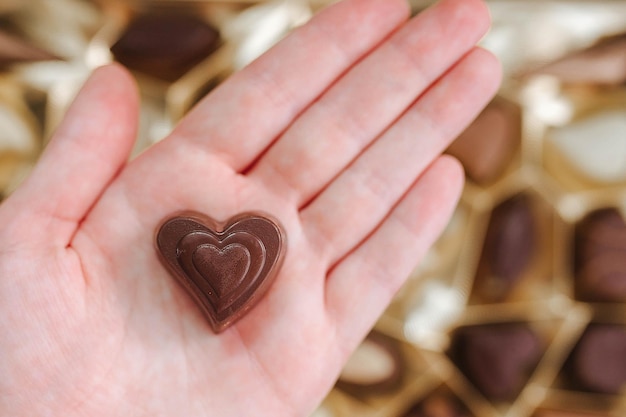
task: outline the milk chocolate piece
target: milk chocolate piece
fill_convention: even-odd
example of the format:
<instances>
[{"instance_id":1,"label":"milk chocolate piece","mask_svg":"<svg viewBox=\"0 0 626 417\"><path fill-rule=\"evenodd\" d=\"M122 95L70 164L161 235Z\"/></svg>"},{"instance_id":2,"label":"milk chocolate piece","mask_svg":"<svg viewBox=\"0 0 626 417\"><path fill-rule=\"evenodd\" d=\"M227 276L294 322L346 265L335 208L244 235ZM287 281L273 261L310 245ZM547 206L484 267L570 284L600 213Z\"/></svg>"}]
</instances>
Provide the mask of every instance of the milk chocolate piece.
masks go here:
<instances>
[{"instance_id":1,"label":"milk chocolate piece","mask_svg":"<svg viewBox=\"0 0 626 417\"><path fill-rule=\"evenodd\" d=\"M566 368L571 376L572 381L577 384L576 388L588 391L609 394L618 394L626 385L626 326L610 324L600 324L592 323L586 329L567 362Z\"/></svg>"},{"instance_id":2,"label":"milk chocolate piece","mask_svg":"<svg viewBox=\"0 0 626 417\"><path fill-rule=\"evenodd\" d=\"M198 213L183 213L164 222L157 232L156 243L161 260L170 272L188 292L203 312L215 332L219 333L238 320L257 303L269 288L280 267L285 250L285 235L278 223L260 214L250 213L238 215L223 223Z\"/></svg>"},{"instance_id":3,"label":"milk chocolate piece","mask_svg":"<svg viewBox=\"0 0 626 417\"><path fill-rule=\"evenodd\" d=\"M606 208L592 212L576 225L574 257L574 266L576 294L576 298L586 301L607 302L621 302L626 301L626 223L619 211L613 208Z\"/></svg>"},{"instance_id":4,"label":"milk chocolate piece","mask_svg":"<svg viewBox=\"0 0 626 417\"><path fill-rule=\"evenodd\" d=\"M496 97L475 120L449 147L446 152L455 157L462 163L469 178L478 184L483 185L493 182L502 174L510 163L521 141L521 111L517 105L501 97Z\"/></svg>"},{"instance_id":5,"label":"milk chocolate piece","mask_svg":"<svg viewBox=\"0 0 626 417\"><path fill-rule=\"evenodd\" d=\"M51 54L41 49L36 47L17 37L2 31L0 31L0 67L2 67L17 63L32 62L36 61L53 60L58 58Z\"/></svg>"},{"instance_id":6,"label":"milk chocolate piece","mask_svg":"<svg viewBox=\"0 0 626 417\"><path fill-rule=\"evenodd\" d=\"M545 74L555 76L563 82L569 84L589 84L613 86L626 83L626 32L602 39L592 46L581 51L576 51L535 70L530 74Z\"/></svg>"},{"instance_id":7,"label":"milk chocolate piece","mask_svg":"<svg viewBox=\"0 0 626 417\"><path fill-rule=\"evenodd\" d=\"M523 193L503 202L493 209L485 238L481 259L478 266L474 291L482 298L488 301L502 301L508 296L520 279L532 260L536 246L535 223L529 197Z\"/></svg>"},{"instance_id":8,"label":"milk chocolate piece","mask_svg":"<svg viewBox=\"0 0 626 417\"><path fill-rule=\"evenodd\" d=\"M459 400L446 393L435 393L430 395L425 399L412 407L401 416L404 417L470 417L470 413L466 409L460 402Z\"/></svg>"},{"instance_id":9,"label":"milk chocolate piece","mask_svg":"<svg viewBox=\"0 0 626 417\"><path fill-rule=\"evenodd\" d=\"M356 396L372 394L381 394L393 391L401 385L404 373L405 364L398 343L390 338L378 332L371 332L352 355L344 367L336 384L337 388Z\"/></svg>"},{"instance_id":10,"label":"milk chocolate piece","mask_svg":"<svg viewBox=\"0 0 626 417\"><path fill-rule=\"evenodd\" d=\"M539 338L527 325L519 323L499 323L464 327L459 329L454 333L450 351L450 356L464 374L489 400L498 401L512 401L518 396L537 364L542 354L543 347Z\"/></svg>"},{"instance_id":11,"label":"milk chocolate piece","mask_svg":"<svg viewBox=\"0 0 626 417\"><path fill-rule=\"evenodd\" d=\"M111 50L117 60L129 68L166 81L175 81L197 64L216 50L219 44L219 34L217 30L198 18L190 15L171 13L141 15L134 19L118 41L112 46Z\"/></svg>"}]
</instances>

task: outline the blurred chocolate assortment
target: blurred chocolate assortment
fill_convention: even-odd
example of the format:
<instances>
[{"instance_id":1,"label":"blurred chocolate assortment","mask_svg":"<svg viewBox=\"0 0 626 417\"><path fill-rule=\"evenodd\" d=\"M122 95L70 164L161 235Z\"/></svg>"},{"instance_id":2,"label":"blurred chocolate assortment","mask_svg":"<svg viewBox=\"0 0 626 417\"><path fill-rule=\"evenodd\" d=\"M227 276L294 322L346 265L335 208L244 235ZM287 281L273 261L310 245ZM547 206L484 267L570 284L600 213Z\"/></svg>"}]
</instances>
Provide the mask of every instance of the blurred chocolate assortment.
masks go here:
<instances>
[{"instance_id":1,"label":"blurred chocolate assortment","mask_svg":"<svg viewBox=\"0 0 626 417\"><path fill-rule=\"evenodd\" d=\"M335 387L313 416L318 417L613 417L626 415L626 1L612 0L490 0L494 26L480 44L495 53L503 63L505 78L499 94L447 151L464 163L467 181L461 201L446 231L423 260L416 259L416 268L403 289L346 366ZM86 77L97 66L116 60L131 69L138 80L142 97L141 120L135 155L167 135L175 123L225 78L246 65L323 7L327 0L240 1L176 0L1 0L0 5L0 193L6 198L28 173ZM414 0L415 14L430 1Z\"/></svg>"}]
</instances>

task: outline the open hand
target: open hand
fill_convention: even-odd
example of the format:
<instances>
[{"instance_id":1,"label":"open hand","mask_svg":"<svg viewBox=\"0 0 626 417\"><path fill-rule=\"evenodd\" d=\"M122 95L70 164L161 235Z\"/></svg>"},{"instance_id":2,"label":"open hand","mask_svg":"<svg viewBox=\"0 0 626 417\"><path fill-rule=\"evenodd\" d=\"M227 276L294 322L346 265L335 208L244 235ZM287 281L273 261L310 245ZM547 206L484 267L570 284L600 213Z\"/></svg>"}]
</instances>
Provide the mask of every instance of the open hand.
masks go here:
<instances>
[{"instance_id":1,"label":"open hand","mask_svg":"<svg viewBox=\"0 0 626 417\"><path fill-rule=\"evenodd\" d=\"M342 366L445 225L459 195L463 179L461 167L451 158L437 156L491 98L500 82L500 68L491 54L474 46L488 28L490 18L480 0L446 0L408 21L408 7L403 0L346 0L326 9L244 70L234 75L203 100L168 137L128 163L137 125L138 95L129 74L115 64L96 70L79 95L29 179L0 208L0 414L10 416L307 416L330 389ZM155 227L167 216L181 210L195 210L222 221L243 211L265 211L279 219L286 229L288 246L284 264L268 293L242 320L216 336L189 296L159 262L154 246Z\"/></svg>"}]
</instances>

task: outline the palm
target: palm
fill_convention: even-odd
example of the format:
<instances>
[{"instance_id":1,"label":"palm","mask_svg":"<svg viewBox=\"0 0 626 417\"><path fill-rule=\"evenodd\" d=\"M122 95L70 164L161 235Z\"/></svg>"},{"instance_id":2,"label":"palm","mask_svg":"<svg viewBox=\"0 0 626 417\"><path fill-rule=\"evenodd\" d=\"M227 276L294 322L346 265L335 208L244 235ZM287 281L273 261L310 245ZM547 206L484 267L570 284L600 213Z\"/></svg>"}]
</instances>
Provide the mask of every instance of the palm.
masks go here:
<instances>
[{"instance_id":1,"label":"palm","mask_svg":"<svg viewBox=\"0 0 626 417\"><path fill-rule=\"evenodd\" d=\"M201 157L198 166L183 168L179 174L184 178L210 177L217 179L206 196L208 209L197 206L199 198L171 189L165 202L162 189L126 189L127 184L144 182L140 169L131 166L103 199L75 238L73 247L84 261L85 271L93 271L93 280L100 280L105 288L95 287L113 296L114 301L95 315L116 316L117 338L98 360L111 363L106 368L118 369L118 379L108 383L140 382L151 387L140 403L165 402L160 412L171 415L192 415L199 410L221 410L218 415L242 415L250 404L262 404L267 415L292 415L291 404L300 404L307 397L308 407L327 390L332 374L319 375L319 362L331 360L339 364L339 354L326 345L331 324L324 316L323 283L326 272L319 262L320 254L308 247L297 218L297 210L241 176L234 178L227 168L210 164ZM154 229L166 214L180 210L181 205L219 214L221 218L259 206L283 220L290 241L289 254L276 281L275 289L251 314L217 337L211 333L209 326L189 297L169 275L158 261L153 247ZM320 350L309 357L299 357L291 352L305 352L315 345ZM143 160L137 161L138 166L154 163L153 157L161 151L157 149ZM167 184L170 174L163 172L164 178L154 177L155 184ZM96 326L109 338L111 330L104 326ZM120 359L116 352L127 349L131 351ZM194 393L207 392L199 400L192 398ZM128 210L128 205L141 207L133 212ZM140 206L145 202L152 202L149 209ZM130 369L136 369L136 375L127 375ZM119 224L124 232L123 236L114 224ZM163 393L173 393L169 398L163 398ZM111 283L110 276L120 277ZM94 343L104 336L98 334ZM124 202L124 195L132 197ZM220 396L213 387L219 387Z\"/></svg>"},{"instance_id":2,"label":"palm","mask_svg":"<svg viewBox=\"0 0 626 417\"><path fill-rule=\"evenodd\" d=\"M407 16L401 1L349 0L326 11L257 62L225 83L188 116L172 135L130 163L123 165L134 135L136 99L127 76L114 66L99 71L84 89L31 178L0 210L1 236L0 271L5 279L0 282L0 328L8 337L0 340L0 370L9 377L0 382L0 409L16 414L27 408L32 416L54 409L66 415L305 415L324 396L347 356L372 325L408 273L444 225L461 185L460 171L450 159L432 160L475 114L497 87L497 70L490 55L471 47L487 26L481 3L449 0L398 30ZM287 257L270 291L249 314L219 336L212 333L196 306L159 263L153 244L155 228L163 218L181 209L196 210L221 220L246 210L266 210L282 222L288 237ZM338 24L356 16L367 31ZM417 55L430 65L422 68L401 57ZM417 37L448 40L437 45ZM370 83L373 76L380 77L380 86ZM373 48L397 29L389 41Z\"/></svg>"}]
</instances>

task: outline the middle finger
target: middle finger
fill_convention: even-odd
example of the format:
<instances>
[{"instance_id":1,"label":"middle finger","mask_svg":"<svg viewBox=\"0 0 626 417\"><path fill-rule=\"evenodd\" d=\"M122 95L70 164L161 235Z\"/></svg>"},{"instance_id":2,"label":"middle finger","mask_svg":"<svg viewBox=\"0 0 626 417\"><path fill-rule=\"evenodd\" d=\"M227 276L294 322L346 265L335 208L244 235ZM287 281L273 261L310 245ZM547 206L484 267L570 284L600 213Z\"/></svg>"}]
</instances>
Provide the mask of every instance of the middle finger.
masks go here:
<instances>
[{"instance_id":1,"label":"middle finger","mask_svg":"<svg viewBox=\"0 0 626 417\"><path fill-rule=\"evenodd\" d=\"M489 20L487 9L481 0L444 0L417 16L349 71L316 102L297 119L249 172L250 178L259 181L272 191L295 200L296 206L301 207L326 186L329 182L402 113L437 79L475 45L488 28Z\"/></svg>"}]
</instances>

